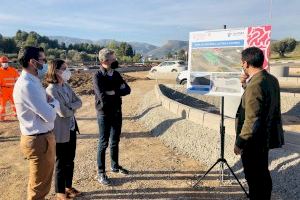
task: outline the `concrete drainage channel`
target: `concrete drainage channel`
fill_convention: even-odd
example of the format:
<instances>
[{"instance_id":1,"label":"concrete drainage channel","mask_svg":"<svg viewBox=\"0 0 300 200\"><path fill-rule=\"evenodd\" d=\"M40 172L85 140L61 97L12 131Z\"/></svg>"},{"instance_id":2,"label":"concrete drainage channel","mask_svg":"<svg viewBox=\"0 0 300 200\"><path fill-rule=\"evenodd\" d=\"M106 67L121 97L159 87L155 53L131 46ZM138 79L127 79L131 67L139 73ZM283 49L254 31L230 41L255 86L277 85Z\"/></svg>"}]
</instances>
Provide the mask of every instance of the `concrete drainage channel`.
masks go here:
<instances>
[{"instance_id":1,"label":"concrete drainage channel","mask_svg":"<svg viewBox=\"0 0 300 200\"><path fill-rule=\"evenodd\" d=\"M220 117L218 114L220 99L219 97L199 97L203 99L199 99L197 96L184 97L184 88L172 85L156 85L154 91L145 94L140 112L144 114L140 119L146 126L154 137L158 137L166 145L178 152L199 161L199 163L208 167L212 165L220 155L220 136L219 131ZM271 171L273 182L274 199L300 199L300 188L299 184L300 178L300 156L298 152L291 149L282 148L284 149L275 149L270 151L270 163L269 168ZM226 129L225 140L225 157L239 177L243 179L242 167L238 156L234 156L233 149L235 139L234 126L234 119L226 117L225 122ZM283 94L282 98L284 103L283 112L298 112L296 108L300 99L300 96L293 94ZM192 106L183 104L190 100L199 101Z\"/></svg>"},{"instance_id":2,"label":"concrete drainage channel","mask_svg":"<svg viewBox=\"0 0 300 200\"><path fill-rule=\"evenodd\" d=\"M183 93L182 89L185 87L174 86L177 88L170 88L174 85L156 85L155 89L157 98L162 102L162 106L164 107L173 113L180 116L182 112L186 112L186 119L191 121L202 126L203 127L212 129L218 132L220 123L219 109L220 105L220 98L211 96L189 95ZM224 121L227 131L225 132L230 134L228 135L235 135L234 130L234 120L230 118L225 118ZM193 96L198 96L194 98Z\"/></svg>"}]
</instances>

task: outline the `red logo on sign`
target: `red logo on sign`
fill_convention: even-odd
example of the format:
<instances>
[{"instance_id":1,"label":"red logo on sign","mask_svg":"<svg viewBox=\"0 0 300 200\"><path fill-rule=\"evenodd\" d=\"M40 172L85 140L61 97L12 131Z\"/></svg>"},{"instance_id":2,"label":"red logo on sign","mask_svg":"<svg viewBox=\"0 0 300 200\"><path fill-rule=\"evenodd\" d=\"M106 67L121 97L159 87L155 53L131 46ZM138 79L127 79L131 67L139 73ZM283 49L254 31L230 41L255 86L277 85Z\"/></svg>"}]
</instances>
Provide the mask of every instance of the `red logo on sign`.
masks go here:
<instances>
[{"instance_id":1,"label":"red logo on sign","mask_svg":"<svg viewBox=\"0 0 300 200\"><path fill-rule=\"evenodd\" d=\"M247 40L248 47L254 46L260 48L264 53L265 58L264 63L263 65L264 69L269 69L268 62L269 64L270 48L270 44L271 40L270 38L271 30L271 26L260 26L258 27L248 27L248 31Z\"/></svg>"}]
</instances>

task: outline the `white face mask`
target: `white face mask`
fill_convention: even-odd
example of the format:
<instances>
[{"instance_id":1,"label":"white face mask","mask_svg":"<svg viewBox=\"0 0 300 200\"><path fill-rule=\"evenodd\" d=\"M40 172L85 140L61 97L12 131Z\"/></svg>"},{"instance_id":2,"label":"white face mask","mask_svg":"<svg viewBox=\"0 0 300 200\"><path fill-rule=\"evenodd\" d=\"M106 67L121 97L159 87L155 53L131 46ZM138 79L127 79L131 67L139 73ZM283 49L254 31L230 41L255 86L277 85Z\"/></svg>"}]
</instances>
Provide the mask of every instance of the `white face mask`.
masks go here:
<instances>
[{"instance_id":1,"label":"white face mask","mask_svg":"<svg viewBox=\"0 0 300 200\"><path fill-rule=\"evenodd\" d=\"M67 70L64 70L62 74L61 75L61 76L65 83L66 82L71 78L71 71L69 69L65 69Z\"/></svg>"},{"instance_id":2,"label":"white face mask","mask_svg":"<svg viewBox=\"0 0 300 200\"><path fill-rule=\"evenodd\" d=\"M8 63L2 63L2 67L6 69L7 67L8 69Z\"/></svg>"}]
</instances>

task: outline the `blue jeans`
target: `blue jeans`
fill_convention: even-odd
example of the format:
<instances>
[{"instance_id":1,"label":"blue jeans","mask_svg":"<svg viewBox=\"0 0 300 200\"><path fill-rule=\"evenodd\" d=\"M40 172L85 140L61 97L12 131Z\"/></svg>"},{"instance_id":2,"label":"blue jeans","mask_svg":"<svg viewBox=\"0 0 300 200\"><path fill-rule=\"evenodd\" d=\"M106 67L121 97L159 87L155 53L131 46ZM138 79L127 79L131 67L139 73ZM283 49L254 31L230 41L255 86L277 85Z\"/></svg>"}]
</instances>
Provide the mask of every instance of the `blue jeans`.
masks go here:
<instances>
[{"instance_id":1,"label":"blue jeans","mask_svg":"<svg viewBox=\"0 0 300 200\"><path fill-rule=\"evenodd\" d=\"M118 164L119 154L119 144L121 132L122 122L122 115L121 111L115 111L113 112L109 112L109 114L101 115L97 116L98 120L99 130L99 141L97 158L98 172L99 173L104 173L105 171L105 158L106 150L108 146L108 142L110 141L110 150L111 164L111 168L115 169L119 168L119 162Z\"/></svg>"}]
</instances>

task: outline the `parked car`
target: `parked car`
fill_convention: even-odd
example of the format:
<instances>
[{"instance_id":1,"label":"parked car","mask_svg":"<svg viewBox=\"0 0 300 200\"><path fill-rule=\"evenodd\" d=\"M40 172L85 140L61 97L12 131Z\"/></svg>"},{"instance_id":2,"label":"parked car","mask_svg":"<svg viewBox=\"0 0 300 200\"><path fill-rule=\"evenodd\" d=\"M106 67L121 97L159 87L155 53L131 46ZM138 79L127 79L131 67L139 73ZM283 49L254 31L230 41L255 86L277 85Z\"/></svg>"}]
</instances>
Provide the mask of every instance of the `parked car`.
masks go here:
<instances>
[{"instance_id":1,"label":"parked car","mask_svg":"<svg viewBox=\"0 0 300 200\"><path fill-rule=\"evenodd\" d=\"M185 70L181 72L180 72L177 77L176 80L177 84L185 85L187 83L188 71L189 70Z\"/></svg>"},{"instance_id":2,"label":"parked car","mask_svg":"<svg viewBox=\"0 0 300 200\"><path fill-rule=\"evenodd\" d=\"M90 66L89 69L99 69L100 66L98 65L93 65L95 66Z\"/></svg>"},{"instance_id":3,"label":"parked car","mask_svg":"<svg viewBox=\"0 0 300 200\"><path fill-rule=\"evenodd\" d=\"M150 72L154 73L157 72L179 72L183 71L187 69L187 66L184 61L178 60L174 60L176 61L165 61L161 63L157 66L155 66L151 68Z\"/></svg>"}]
</instances>

